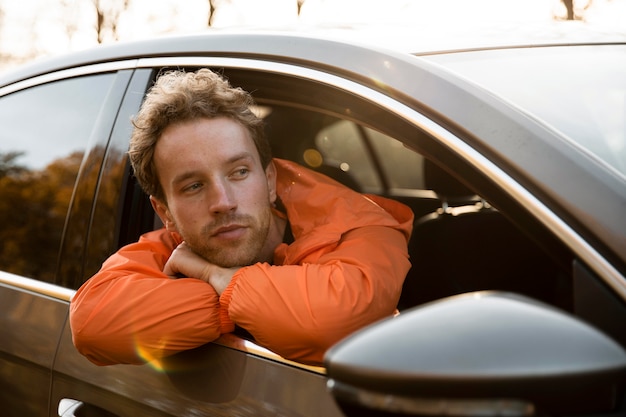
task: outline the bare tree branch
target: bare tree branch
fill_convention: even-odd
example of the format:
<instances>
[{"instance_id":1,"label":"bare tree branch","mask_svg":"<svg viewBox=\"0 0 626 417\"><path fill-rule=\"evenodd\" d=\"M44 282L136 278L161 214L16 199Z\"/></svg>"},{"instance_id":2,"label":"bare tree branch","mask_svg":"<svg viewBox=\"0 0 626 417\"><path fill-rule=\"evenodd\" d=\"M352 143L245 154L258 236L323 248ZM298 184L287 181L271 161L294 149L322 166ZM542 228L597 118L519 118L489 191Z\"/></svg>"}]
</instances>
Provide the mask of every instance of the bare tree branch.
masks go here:
<instances>
[{"instance_id":1,"label":"bare tree branch","mask_svg":"<svg viewBox=\"0 0 626 417\"><path fill-rule=\"evenodd\" d=\"M99 44L103 43L107 35L113 40L119 40L118 27L119 17L128 10L131 0L116 0L112 1L92 0L96 15L96 22L95 27L97 35L97 40ZM109 4L108 8L104 8L104 3Z\"/></svg>"},{"instance_id":2,"label":"bare tree branch","mask_svg":"<svg viewBox=\"0 0 626 417\"><path fill-rule=\"evenodd\" d=\"M34 31L29 31L26 35L20 34L22 43L27 46L22 48L18 52L11 48L9 44L15 37L11 34L6 36L7 19L8 21L7 13L0 0L0 36L0 63L0 71L8 69L20 65L33 59L39 54L36 48L36 36ZM26 27L31 27L35 24L30 21L27 23L21 22ZM36 20L32 15L29 19Z\"/></svg>"},{"instance_id":3,"label":"bare tree branch","mask_svg":"<svg viewBox=\"0 0 626 417\"><path fill-rule=\"evenodd\" d=\"M566 9L566 20L574 20L574 1L572 0L561 0L564 5Z\"/></svg>"},{"instance_id":4,"label":"bare tree branch","mask_svg":"<svg viewBox=\"0 0 626 417\"><path fill-rule=\"evenodd\" d=\"M208 26L211 27L213 23L214 15L215 12L217 7L215 3L215 0L209 0L209 14L207 22Z\"/></svg>"},{"instance_id":5,"label":"bare tree branch","mask_svg":"<svg viewBox=\"0 0 626 417\"><path fill-rule=\"evenodd\" d=\"M209 27L213 27L215 15L220 5L224 3L231 3L232 5L232 0L208 0L209 2L209 13L207 22Z\"/></svg>"},{"instance_id":6,"label":"bare tree branch","mask_svg":"<svg viewBox=\"0 0 626 417\"><path fill-rule=\"evenodd\" d=\"M581 0L561 0L561 3L565 6L566 12L564 19L569 21L574 20L584 20L584 14L591 6L594 0L585 0L584 5L580 5L584 2ZM564 17L559 17L562 19Z\"/></svg>"}]
</instances>

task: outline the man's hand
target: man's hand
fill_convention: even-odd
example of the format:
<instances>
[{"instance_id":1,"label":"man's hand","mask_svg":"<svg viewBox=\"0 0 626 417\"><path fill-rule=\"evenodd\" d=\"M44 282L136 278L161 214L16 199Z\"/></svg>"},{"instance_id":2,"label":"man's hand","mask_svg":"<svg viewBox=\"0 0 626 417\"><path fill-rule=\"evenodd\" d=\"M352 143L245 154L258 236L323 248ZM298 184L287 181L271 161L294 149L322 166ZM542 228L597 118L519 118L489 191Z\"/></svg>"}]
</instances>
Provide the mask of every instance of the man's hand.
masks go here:
<instances>
[{"instance_id":1,"label":"man's hand","mask_svg":"<svg viewBox=\"0 0 626 417\"><path fill-rule=\"evenodd\" d=\"M211 284L220 296L230 282L233 275L239 268L223 268L210 263L191 250L184 241L174 250L165 265L163 272L167 275L173 278L178 278L182 276L199 279Z\"/></svg>"}]
</instances>

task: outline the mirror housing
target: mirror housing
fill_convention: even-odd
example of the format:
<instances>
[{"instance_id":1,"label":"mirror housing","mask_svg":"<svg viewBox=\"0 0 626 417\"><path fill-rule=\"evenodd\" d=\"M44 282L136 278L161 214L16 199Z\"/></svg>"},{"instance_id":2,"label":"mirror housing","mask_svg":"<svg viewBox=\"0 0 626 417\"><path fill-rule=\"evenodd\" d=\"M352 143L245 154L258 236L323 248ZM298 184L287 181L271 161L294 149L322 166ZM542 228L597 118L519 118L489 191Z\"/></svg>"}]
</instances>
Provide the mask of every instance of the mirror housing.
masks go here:
<instances>
[{"instance_id":1,"label":"mirror housing","mask_svg":"<svg viewBox=\"0 0 626 417\"><path fill-rule=\"evenodd\" d=\"M496 415L516 416L535 415L560 415L610 412L623 405L626 381L626 353L623 348L607 336L573 316L550 306L520 295L501 292L482 291L450 297L408 310L396 317L380 321L350 336L329 350L325 357L329 388L338 404L347 415L425 415L485 416Z\"/></svg>"}]
</instances>

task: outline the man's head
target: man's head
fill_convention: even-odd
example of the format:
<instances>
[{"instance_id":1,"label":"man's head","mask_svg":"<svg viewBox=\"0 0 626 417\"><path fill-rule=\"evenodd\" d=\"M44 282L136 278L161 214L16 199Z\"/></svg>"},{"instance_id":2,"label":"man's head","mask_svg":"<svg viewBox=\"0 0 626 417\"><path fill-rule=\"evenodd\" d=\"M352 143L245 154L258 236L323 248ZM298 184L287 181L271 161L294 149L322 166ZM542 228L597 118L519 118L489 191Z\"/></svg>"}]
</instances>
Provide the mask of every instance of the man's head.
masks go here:
<instances>
[{"instance_id":1,"label":"man's head","mask_svg":"<svg viewBox=\"0 0 626 417\"><path fill-rule=\"evenodd\" d=\"M224 267L233 267L271 260L274 248L281 241L280 222L271 210L276 198L276 174L268 145L263 135L261 121L250 112L251 98L244 90L231 88L221 77L207 70L201 70L196 73L170 73L159 78L147 97L137 118L129 152L135 173L144 190L150 194L153 207L169 230L180 234L192 250L213 264Z\"/></svg>"},{"instance_id":2,"label":"man's head","mask_svg":"<svg viewBox=\"0 0 626 417\"><path fill-rule=\"evenodd\" d=\"M147 194L165 202L165 198L153 161L154 149L164 130L170 125L200 118L228 117L238 122L248 130L253 140L264 168L271 162L271 150L264 133L262 120L252 113L250 109L254 103L250 94L239 88L234 88L221 76L207 69L202 69L195 72L171 71L160 76L148 94L138 114L133 123L135 127L131 138L129 153L130 161L139 184Z\"/></svg>"}]
</instances>

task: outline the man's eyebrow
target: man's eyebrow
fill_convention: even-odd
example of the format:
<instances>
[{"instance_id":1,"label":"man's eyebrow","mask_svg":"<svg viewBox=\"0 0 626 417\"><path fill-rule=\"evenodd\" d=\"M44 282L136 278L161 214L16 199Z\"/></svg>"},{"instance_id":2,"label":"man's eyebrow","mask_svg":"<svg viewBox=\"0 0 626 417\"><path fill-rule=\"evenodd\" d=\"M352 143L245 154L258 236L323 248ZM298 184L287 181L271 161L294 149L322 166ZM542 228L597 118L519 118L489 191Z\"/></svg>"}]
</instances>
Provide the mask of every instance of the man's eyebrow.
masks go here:
<instances>
[{"instance_id":1,"label":"man's eyebrow","mask_svg":"<svg viewBox=\"0 0 626 417\"><path fill-rule=\"evenodd\" d=\"M172 184L177 184L185 181L193 177L200 175L199 171L194 170L192 171L186 171L174 177L172 181Z\"/></svg>"},{"instance_id":2,"label":"man's eyebrow","mask_svg":"<svg viewBox=\"0 0 626 417\"><path fill-rule=\"evenodd\" d=\"M242 153L234 155L226 160L225 164L229 165L241 162L254 162L254 156L249 152L242 152ZM193 170L189 171L186 171L174 177L171 184L177 184L185 181L191 178L201 175L201 171L197 170Z\"/></svg>"},{"instance_id":3,"label":"man's eyebrow","mask_svg":"<svg viewBox=\"0 0 626 417\"><path fill-rule=\"evenodd\" d=\"M249 152L243 152L233 156L227 160L227 163L230 164L242 161L247 160L253 161L254 159L253 155Z\"/></svg>"}]
</instances>

